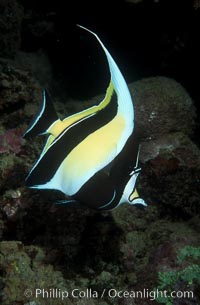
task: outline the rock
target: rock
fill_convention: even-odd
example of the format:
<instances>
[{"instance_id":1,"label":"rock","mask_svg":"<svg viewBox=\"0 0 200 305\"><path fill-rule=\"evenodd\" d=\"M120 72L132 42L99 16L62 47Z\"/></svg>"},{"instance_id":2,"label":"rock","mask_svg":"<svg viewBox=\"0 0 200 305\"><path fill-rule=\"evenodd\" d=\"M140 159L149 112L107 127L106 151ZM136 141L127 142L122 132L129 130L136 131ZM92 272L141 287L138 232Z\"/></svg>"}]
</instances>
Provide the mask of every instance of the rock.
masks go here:
<instances>
[{"instance_id":1,"label":"rock","mask_svg":"<svg viewBox=\"0 0 200 305\"><path fill-rule=\"evenodd\" d=\"M180 131L189 136L193 131L194 126L195 110L192 99L183 87L173 79L157 76L159 77L152 77L140 80L129 85L129 88L132 94L135 108L135 117L137 129L142 137L153 138L164 135L168 133Z\"/></svg>"},{"instance_id":2,"label":"rock","mask_svg":"<svg viewBox=\"0 0 200 305\"><path fill-rule=\"evenodd\" d=\"M197 233L191 227L184 223L176 222L170 224L166 221L157 221L149 227L148 232L148 236L150 240L155 239L159 240L159 244L153 249L150 258L150 262L154 267L157 272L161 271L165 271L170 269L177 268L177 264L176 259L178 253L180 249L184 248L186 246L193 246L198 245L199 241L200 241Z\"/></svg>"},{"instance_id":3,"label":"rock","mask_svg":"<svg viewBox=\"0 0 200 305\"><path fill-rule=\"evenodd\" d=\"M76 288L80 291L87 291L86 287L80 287L72 281L65 280L60 271L56 271L53 266L45 263L45 254L43 250L36 246L24 246L20 241L4 241L0 243L0 268L4 275L4 278L0 278L2 287L1 296L1 305L8 305L17 303L26 305L28 300L30 305L35 303L42 305L55 305L62 302L62 304L68 304L69 301L71 305L79 304L85 304L80 297L74 298L72 296L72 290ZM98 304L95 299L87 304ZM65 296L62 300L62 292L65 292ZM67 292L69 296L66 296Z\"/></svg>"},{"instance_id":4,"label":"rock","mask_svg":"<svg viewBox=\"0 0 200 305\"><path fill-rule=\"evenodd\" d=\"M172 133L167 135L142 144L141 155L141 160L145 163L139 182L143 196L148 203L158 206L162 210L164 214L169 214L173 217L192 217L199 213L199 201L200 187L199 183L200 177L200 152L197 146L186 136L181 133Z\"/></svg>"},{"instance_id":5,"label":"rock","mask_svg":"<svg viewBox=\"0 0 200 305\"><path fill-rule=\"evenodd\" d=\"M200 152L197 146L190 140L188 136L185 135L181 132L172 132L148 141L143 141L141 144L140 160L143 164L150 160L154 159L160 155L165 156L163 155L173 158L177 158L179 165L190 167L200 167Z\"/></svg>"},{"instance_id":6,"label":"rock","mask_svg":"<svg viewBox=\"0 0 200 305\"><path fill-rule=\"evenodd\" d=\"M23 11L22 7L17 0L1 0L0 5L0 34L1 38L0 43L0 56L9 57L14 57L15 54L19 48L21 43L21 26L23 15Z\"/></svg>"},{"instance_id":7,"label":"rock","mask_svg":"<svg viewBox=\"0 0 200 305\"><path fill-rule=\"evenodd\" d=\"M181 271L182 272L188 265L192 263L190 259L186 262L178 263L178 259L177 257L181 250L187 247L198 247L199 243L199 236L196 231L190 228L187 223L170 222L160 220L162 221L157 221L149 226L148 231L150 240L154 240L154 245L150 252L149 261L142 272L138 276L138 281L134 289L137 290L139 289L142 290L147 288L151 282L152 288L158 288L160 290L168 289L168 291L178 290L182 291L186 291L190 286L190 290L198 292L198 283L195 282L190 284L180 279L173 284L173 281L170 282L170 272L176 274ZM159 288L158 278L160 272L166 272L166 277L162 280L167 284ZM190 301L185 304L198 304L199 295L195 293L196 302ZM183 304L181 302L176 304Z\"/></svg>"},{"instance_id":8,"label":"rock","mask_svg":"<svg viewBox=\"0 0 200 305\"><path fill-rule=\"evenodd\" d=\"M14 129L9 129L1 134L1 130L0 132L0 154L5 153L14 152L15 154L19 154L21 150L21 146L22 146L24 141L23 140L21 134L22 136L22 131L18 128L12 128Z\"/></svg>"},{"instance_id":9,"label":"rock","mask_svg":"<svg viewBox=\"0 0 200 305\"><path fill-rule=\"evenodd\" d=\"M200 176L200 150L189 138L193 132L195 124L195 110L192 100L184 88L174 80L163 77L153 77L136 82L130 85L130 89L132 93L135 107L136 131L144 138L141 142L141 147L139 159L143 163L142 172L138 180L138 186L140 195L146 202L157 206L165 213L169 213L174 216L178 213L183 217L189 216L192 217L199 212L198 195L200 192L199 182Z\"/></svg>"},{"instance_id":10,"label":"rock","mask_svg":"<svg viewBox=\"0 0 200 305\"><path fill-rule=\"evenodd\" d=\"M38 104L41 100L41 92L42 92L41 88L35 79L31 75L29 72L14 68L9 61L0 61L0 67L1 71L0 76L0 85L1 89L0 96L0 110L2 114L9 115L8 117L4 116L4 126L8 121L10 124L10 128L18 127L19 123L23 123L25 118L23 116L23 120L20 116L22 114L18 112L15 117L17 111L22 109L27 104L34 103ZM12 121L12 124L9 122Z\"/></svg>"}]
</instances>

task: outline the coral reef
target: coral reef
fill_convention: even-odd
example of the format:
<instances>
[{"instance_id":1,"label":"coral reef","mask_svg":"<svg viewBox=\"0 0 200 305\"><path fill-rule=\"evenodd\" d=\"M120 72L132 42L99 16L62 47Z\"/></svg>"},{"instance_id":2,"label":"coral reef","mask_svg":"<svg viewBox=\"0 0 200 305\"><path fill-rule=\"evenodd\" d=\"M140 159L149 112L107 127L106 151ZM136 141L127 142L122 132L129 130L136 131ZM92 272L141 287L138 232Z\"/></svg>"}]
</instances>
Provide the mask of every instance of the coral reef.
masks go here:
<instances>
[{"instance_id":1,"label":"coral reef","mask_svg":"<svg viewBox=\"0 0 200 305\"><path fill-rule=\"evenodd\" d=\"M140 132L141 136L148 138L149 137L154 138L161 135L163 136L171 132L176 132L180 131L187 135L191 135L194 127L195 110L193 102L186 90L178 83L174 80L166 77L158 77L160 76L143 79L130 85L130 90L132 94L135 105L135 114L137 127Z\"/></svg>"},{"instance_id":2,"label":"coral reef","mask_svg":"<svg viewBox=\"0 0 200 305\"><path fill-rule=\"evenodd\" d=\"M187 305L189 302L189 298L196 302L197 302L197 295L199 295L198 291L198 287L200 283L200 247L194 247L186 246L179 251L177 258L177 266L175 270L169 271L159 272L159 286L156 288L160 291L166 290L169 291L173 291L179 289L179 295L182 290L183 296L185 293L184 301ZM174 298L170 296L166 297L162 295L158 295L156 299L157 302L160 303L171 305L174 303ZM177 297L176 304L183 304Z\"/></svg>"},{"instance_id":3,"label":"coral reef","mask_svg":"<svg viewBox=\"0 0 200 305\"><path fill-rule=\"evenodd\" d=\"M33 83L32 87L34 99L24 99L24 104L12 110L10 114L5 111L2 119L1 138L1 184L0 189L2 196L0 215L0 234L4 240L0 245L1 258L0 262L2 294L1 305L11 305L32 303L37 304L57 304L59 299L54 296L50 299L41 297L36 298L36 288L46 289L50 294L50 289L66 290L70 293L70 297L59 302L63 304L100 304L100 300L94 296L96 292L99 296L105 288L107 293L101 301L101 305L112 304L132 304L133 298L108 297L108 293L114 289L121 291L141 290L146 288L151 289L159 285L159 272L169 272L177 270L176 258L180 250L186 246L197 247L199 243L199 196L200 156L199 149L188 137L192 132L195 115L191 100L183 89L172 80L157 78L158 84L162 82L171 84L179 90L172 92L166 104L173 100L172 104L177 103L174 107L173 114L167 118L166 109L167 105L160 103L166 96L165 90L156 90L154 77L152 93L155 98L148 101L148 109L144 112L148 118L154 106L157 110L159 117L146 122L142 122L145 130L149 129L143 137L143 141L140 159L143 164L143 170L139 181L138 188L142 195L150 205L145 209L134 208L130 206L123 206L113 211L100 214L87 209L70 206L55 205L55 201L63 196L57 192L27 190L24 184L24 176L40 152L41 144L40 140L35 139L33 143L22 141L18 134L24 130L26 123L35 111L39 102L39 86ZM74 298L72 294L73 289L79 289L85 295L89 289L93 295ZM76 111L82 107L81 103L70 102L68 106L68 111ZM152 304L152 300L137 298L137 305ZM142 80L140 86L150 87L152 79ZM22 71L12 70L16 78L21 79ZM58 103L59 112L67 112L66 106ZM33 295L28 297L23 294L26 289L31 289ZM10 117L18 118L14 127ZM95 102L98 98L86 102L87 106ZM139 102L136 102L136 112L139 116ZM12 95L12 84L6 96ZM131 84L130 88L137 88L139 84ZM20 88L19 93L27 84L27 80ZM144 94L140 97L140 88L137 98L142 99ZM184 269L184 261L178 267ZM2 104L6 110L6 99ZM163 121L167 121L166 126L161 125ZM155 99L159 105L155 106ZM19 121L22 116L25 120Z\"/></svg>"},{"instance_id":4,"label":"coral reef","mask_svg":"<svg viewBox=\"0 0 200 305\"><path fill-rule=\"evenodd\" d=\"M136 127L143 139L141 147L140 160L145 165L143 168L143 176L141 180L141 187L146 193L146 198L151 193L149 200L150 203L159 205L163 209L163 213L167 212L178 217L182 217L195 216L199 211L199 200L200 188L198 183L200 175L200 152L198 147L192 142L190 138L193 132L195 124L195 108L192 100L184 88L179 84L173 80L165 77L155 77L142 80L138 82L134 83L130 86L136 106Z\"/></svg>"},{"instance_id":5,"label":"coral reef","mask_svg":"<svg viewBox=\"0 0 200 305\"><path fill-rule=\"evenodd\" d=\"M196 123L196 111L193 100L183 86L173 79L166 77L148 77L129 85L134 102L135 112L135 133L141 140L142 144L139 158L142 168L137 187L141 195L149 205L146 209L125 205L111 212L97 213L86 208L54 204L59 199L64 199L63 195L55 191L40 191L27 189L25 185L25 177L41 151L43 140L37 137L32 141L25 141L21 137L38 108L41 101L43 85L53 87L56 83L53 66L45 50L41 50L38 42L55 36L54 14L49 7L46 15L37 8L29 12L29 2L9 0L0 2L0 14L1 53L0 66L0 180L0 267L0 304L5 305L44 305L48 304L105 305L115 304L122 305L152 305L164 300L146 298L114 297L109 296L109 291L115 290L124 292L150 290L156 287L183 290L189 287L195 294L195 299L175 299L174 304L196 305L200 303L198 288L199 267L194 270L189 267L199 264L199 246L200 218L199 214L200 174L200 150L194 140L193 134ZM71 99L64 104L61 97L67 96L67 92L58 92L55 101L55 105L62 118L96 103L101 100L102 96L97 96L84 102ZM23 13L26 17L23 21L27 27L22 34L30 37L23 50L19 50L21 37L20 30ZM128 7L142 7L146 1L130 1ZM36 289L44 289L51 297L36 296ZM31 39L38 43L30 48L29 53L25 51ZM64 291L64 298L55 294ZM25 14L19 4L24 2Z\"/></svg>"}]
</instances>

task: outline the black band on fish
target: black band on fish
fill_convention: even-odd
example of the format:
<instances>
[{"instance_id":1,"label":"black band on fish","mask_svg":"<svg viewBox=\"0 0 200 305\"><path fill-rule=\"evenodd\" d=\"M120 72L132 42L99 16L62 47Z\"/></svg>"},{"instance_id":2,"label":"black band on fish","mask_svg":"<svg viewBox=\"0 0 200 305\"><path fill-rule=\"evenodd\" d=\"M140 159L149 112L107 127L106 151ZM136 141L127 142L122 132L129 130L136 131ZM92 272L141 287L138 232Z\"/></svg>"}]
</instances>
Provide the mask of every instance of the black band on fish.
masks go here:
<instances>
[{"instance_id":1,"label":"black band on fish","mask_svg":"<svg viewBox=\"0 0 200 305\"><path fill-rule=\"evenodd\" d=\"M138 164L139 154L139 148L137 139L134 133L134 109L132 99L127 85L117 65L111 55L97 35L93 32L81 26L80 27L92 34L99 43L103 50L106 56L110 72L110 82L106 92L105 98L99 104L72 115L62 120L59 119L48 95L44 93L43 103L41 109L35 119L26 132L24 136L33 136L37 134L48 134L49 136L38 160L33 167L26 180L27 185L32 188L43 189L55 189L60 191L69 197L71 203L80 202L81 204L100 211L113 209L125 202L134 203L145 205L145 202L139 197L135 188L136 181L139 174Z\"/></svg>"},{"instance_id":2,"label":"black band on fish","mask_svg":"<svg viewBox=\"0 0 200 305\"><path fill-rule=\"evenodd\" d=\"M37 185L43 184L49 181L55 173L56 170L68 154L81 142L90 134L94 132L98 129L105 125L113 119L117 113L117 97L115 92L113 92L110 102L108 106L92 116L88 117L73 125L68 128L61 133L58 139L55 139L53 143L46 153L43 156L40 161L34 168L31 172L26 181L26 185L30 187ZM47 166L50 164L52 166Z\"/></svg>"}]
</instances>

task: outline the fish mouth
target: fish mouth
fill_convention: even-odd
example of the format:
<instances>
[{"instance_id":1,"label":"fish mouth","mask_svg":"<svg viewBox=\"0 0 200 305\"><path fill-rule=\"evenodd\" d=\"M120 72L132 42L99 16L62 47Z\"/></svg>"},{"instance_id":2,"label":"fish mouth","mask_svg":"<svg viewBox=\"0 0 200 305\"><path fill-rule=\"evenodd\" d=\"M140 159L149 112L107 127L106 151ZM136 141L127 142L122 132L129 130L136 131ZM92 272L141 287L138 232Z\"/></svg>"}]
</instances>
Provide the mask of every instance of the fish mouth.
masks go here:
<instances>
[{"instance_id":1,"label":"fish mouth","mask_svg":"<svg viewBox=\"0 0 200 305\"><path fill-rule=\"evenodd\" d=\"M136 205L141 205L146 207L147 205L147 204L142 198L138 197L136 198L134 198L131 203L131 204Z\"/></svg>"}]
</instances>

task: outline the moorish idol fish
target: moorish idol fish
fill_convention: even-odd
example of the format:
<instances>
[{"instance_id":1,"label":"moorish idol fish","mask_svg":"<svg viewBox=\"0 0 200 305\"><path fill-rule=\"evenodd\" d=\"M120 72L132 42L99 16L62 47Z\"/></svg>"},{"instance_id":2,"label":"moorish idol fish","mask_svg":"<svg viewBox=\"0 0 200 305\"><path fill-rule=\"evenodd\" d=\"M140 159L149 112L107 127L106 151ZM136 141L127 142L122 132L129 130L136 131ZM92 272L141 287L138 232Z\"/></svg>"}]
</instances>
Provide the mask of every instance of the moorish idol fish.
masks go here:
<instances>
[{"instance_id":1,"label":"moorish idol fish","mask_svg":"<svg viewBox=\"0 0 200 305\"><path fill-rule=\"evenodd\" d=\"M79 26L93 35L102 47L108 62L111 78L104 98L99 104L72 115L62 120L58 117L51 101L49 94L45 90L43 93L43 101L42 106L38 114L24 135L24 137L47 134L48 138L39 158L31 170L26 179L26 183L28 187L38 189L53 189L61 191L71 199L64 202L78 202L86 206L99 210L110 210L126 202L130 204L140 204L146 206L144 200L140 198L135 187L140 170L138 166L139 145L134 134L134 107L128 87L118 67L110 54L98 36L93 32L82 26Z\"/></svg>"}]
</instances>

